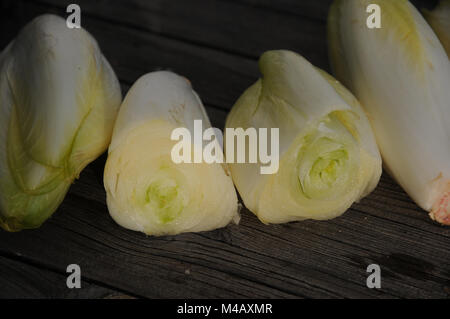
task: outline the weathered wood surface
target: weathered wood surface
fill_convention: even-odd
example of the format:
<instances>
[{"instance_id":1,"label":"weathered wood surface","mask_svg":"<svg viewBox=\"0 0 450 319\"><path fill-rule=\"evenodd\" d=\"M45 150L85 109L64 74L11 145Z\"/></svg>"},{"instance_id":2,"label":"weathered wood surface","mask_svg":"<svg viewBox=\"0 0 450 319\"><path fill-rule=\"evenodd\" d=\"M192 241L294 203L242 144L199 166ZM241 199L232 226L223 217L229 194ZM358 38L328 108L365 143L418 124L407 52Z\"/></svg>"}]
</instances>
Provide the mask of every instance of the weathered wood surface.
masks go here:
<instances>
[{"instance_id":1,"label":"weathered wood surface","mask_svg":"<svg viewBox=\"0 0 450 319\"><path fill-rule=\"evenodd\" d=\"M341 217L327 222L307 221L282 225L263 226L248 210L242 209L242 223L211 232L154 238L120 228L108 215L102 181L105 155L85 169L54 216L39 229L14 233L0 232L0 297L68 297L101 298L110 296L161 297L228 297L290 298L301 297L375 298L448 298L450 294L450 230L433 223L424 211L418 208L392 179L385 174L376 190ZM206 105L214 126L223 127L226 114L240 94L258 78L257 57L267 49L291 49L301 53L319 67L329 70L326 54L326 14L330 1L264 0L171 0L95 1L81 0L82 23L95 37L121 80L124 93L139 76L156 69L170 69L189 78ZM71 1L44 0L38 1L11 1L0 3L1 48L5 46L25 23L39 14L49 12L65 16L65 5ZM75 292L65 288L67 264L78 263L82 268L83 289ZM366 267L372 263L380 264L382 271L382 289L372 290L366 287Z\"/></svg>"},{"instance_id":2,"label":"weathered wood surface","mask_svg":"<svg viewBox=\"0 0 450 319\"><path fill-rule=\"evenodd\" d=\"M0 256L0 267L1 271L0 282L0 298L22 298L26 297L41 298L132 298L131 296L121 293L109 288L82 280L80 289L68 289L66 283L67 277L67 273L61 273L57 270L49 270L41 266L34 266L32 261L26 260L22 260L21 257L17 256Z\"/></svg>"}]
</instances>

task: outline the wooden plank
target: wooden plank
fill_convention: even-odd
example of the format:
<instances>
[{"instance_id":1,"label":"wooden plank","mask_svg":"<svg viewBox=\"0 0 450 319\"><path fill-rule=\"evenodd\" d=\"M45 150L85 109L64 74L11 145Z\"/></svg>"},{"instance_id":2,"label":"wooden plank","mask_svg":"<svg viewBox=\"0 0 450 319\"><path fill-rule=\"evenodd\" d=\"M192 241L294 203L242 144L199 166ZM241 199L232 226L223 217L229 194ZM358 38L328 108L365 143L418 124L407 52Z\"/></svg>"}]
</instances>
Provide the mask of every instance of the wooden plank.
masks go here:
<instances>
[{"instance_id":1,"label":"wooden plank","mask_svg":"<svg viewBox=\"0 0 450 319\"><path fill-rule=\"evenodd\" d=\"M87 30L96 37L102 50L121 80L129 86L145 73L161 69L169 69L188 78L191 82L205 104L229 110L241 93L258 79L259 73L255 61L230 54L168 38L102 20L94 19L86 15L83 23ZM26 3L15 14L16 30L38 15L49 12L65 15L63 11L57 8L49 8L45 6Z\"/></svg>"},{"instance_id":2,"label":"wooden plank","mask_svg":"<svg viewBox=\"0 0 450 319\"><path fill-rule=\"evenodd\" d=\"M82 0L77 3L82 7L82 12L98 18L148 31L165 36L257 59L265 51L273 49L289 49L300 53L317 66L329 71L326 37L326 21L331 0L309 1L287 0L223 0L219 1L203 0L178 1L172 0L158 0L148 1L144 0L118 1L113 0L97 2ZM40 0L36 2L63 8L70 4L70 0ZM429 7L436 1L414 0L418 8Z\"/></svg>"},{"instance_id":3,"label":"wooden plank","mask_svg":"<svg viewBox=\"0 0 450 319\"><path fill-rule=\"evenodd\" d=\"M105 1L95 2L87 0L82 0L77 2L82 9L83 14L87 14L93 17L107 20L114 23L128 26L172 38L256 59L265 51L273 49L290 49L303 55L313 63L322 68L328 69L328 61L326 49L326 27L323 21L317 20L303 19L297 16L257 7L252 7L231 1L191 0L187 1L159 0L148 1L142 0L120 1ZM38 3L50 4L59 8L64 8L72 1L68 0L42 0ZM317 5L309 5L313 7L320 7Z\"/></svg>"},{"instance_id":4,"label":"wooden plank","mask_svg":"<svg viewBox=\"0 0 450 319\"><path fill-rule=\"evenodd\" d=\"M447 297L449 270L448 246L450 242L448 231L429 222L423 212L410 213L402 218L413 225L406 225L390 219L390 214L399 214L392 203L380 204L376 210L372 207L373 195L364 200L340 218L327 222L310 221L280 225L265 226L246 210L242 214L243 219L240 226L231 226L213 232L156 238L149 237L119 228L109 217L104 202L104 190L92 165L82 173L80 181L75 183L66 199L55 216L46 223L41 229L13 234L0 231L0 251L11 253L15 252L49 266L64 270L68 263L78 263L87 279L110 284L133 294L150 297L338 297ZM369 263L380 263L383 270L383 291L370 290L365 287L365 269ZM85 189L81 182L89 184L88 197L80 188ZM421 228L414 227L416 219L421 220ZM434 229L436 233L427 231L424 225Z\"/></svg>"},{"instance_id":5,"label":"wooden plank","mask_svg":"<svg viewBox=\"0 0 450 319\"><path fill-rule=\"evenodd\" d=\"M85 169L54 216L41 229L11 234L0 230L0 254L11 256L19 254L30 261L63 274L68 263L78 263L87 282L101 283L133 295L149 297L287 297L397 297L410 298L429 297L442 298L449 297L450 285L450 230L436 225L407 196L389 177L385 176L375 192L354 206L342 217L326 222L312 221L266 226L261 223L247 210L243 208L241 224L210 232L158 238L149 237L123 229L116 225L108 215L102 182L104 155ZM86 27L96 38L124 84L125 89L141 75L156 68L169 67L190 79L204 101L216 107L208 109L211 115L217 109L216 122L223 120L225 113L217 108L228 109L245 88L258 77L255 60L178 39L165 37L153 32L88 16L83 21ZM37 4L27 4L13 11L17 28L38 13L61 10ZM370 290L365 286L367 264L380 263L383 278L381 290Z\"/></svg>"},{"instance_id":6,"label":"wooden plank","mask_svg":"<svg viewBox=\"0 0 450 319\"><path fill-rule=\"evenodd\" d=\"M84 281L81 282L81 288L77 289L69 289L66 284L67 276L45 269L31 265L23 261L19 258L8 258L0 255L0 267L1 271L0 282L0 298L6 298L10 299L21 298L89 298L93 299L108 298L132 298L130 296L108 288Z\"/></svg>"},{"instance_id":7,"label":"wooden plank","mask_svg":"<svg viewBox=\"0 0 450 319\"><path fill-rule=\"evenodd\" d=\"M0 11L1 15L0 24L0 50L2 50L16 35L19 27L17 19L17 13L22 2L14 2L10 0L6 0L1 2L0 3Z\"/></svg>"},{"instance_id":8,"label":"wooden plank","mask_svg":"<svg viewBox=\"0 0 450 319\"><path fill-rule=\"evenodd\" d=\"M264 9L270 11L276 11L283 14L288 15L298 16L300 18L304 18L315 19L321 21L326 21L329 7L334 0L299 1L297 0L279 0L275 1L267 0L225 0L228 1L238 3L244 5L250 6L254 8Z\"/></svg>"}]
</instances>

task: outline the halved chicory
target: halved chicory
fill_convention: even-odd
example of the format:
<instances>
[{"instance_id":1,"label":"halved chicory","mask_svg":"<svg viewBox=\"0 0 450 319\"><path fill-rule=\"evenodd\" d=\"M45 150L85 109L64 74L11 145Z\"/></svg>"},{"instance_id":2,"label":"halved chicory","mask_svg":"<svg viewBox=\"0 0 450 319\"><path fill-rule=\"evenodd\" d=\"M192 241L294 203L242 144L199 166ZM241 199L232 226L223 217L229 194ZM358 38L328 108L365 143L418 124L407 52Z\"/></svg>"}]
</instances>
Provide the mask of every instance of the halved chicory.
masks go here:
<instances>
[{"instance_id":1,"label":"halved chicory","mask_svg":"<svg viewBox=\"0 0 450 319\"><path fill-rule=\"evenodd\" d=\"M171 72L159 71L142 76L130 89L121 107L114 130L104 174L104 183L107 194L107 203L110 215L120 226L150 235L173 235L186 232L208 231L225 226L231 222L239 220L237 195L231 179L227 174L226 166L218 163L177 163L172 156L172 151L177 143L172 137L172 133L179 128L185 128L194 135L194 120L202 121L204 129L211 126L201 101L192 88L188 80ZM192 152L202 148L202 142L192 146Z\"/></svg>"},{"instance_id":2,"label":"halved chicory","mask_svg":"<svg viewBox=\"0 0 450 319\"><path fill-rule=\"evenodd\" d=\"M372 191L378 183L381 173L381 160L370 125L357 100L338 82L324 71L315 67L302 57L294 52L281 50L265 52L259 60L259 66L262 76L256 83L246 90L233 107L226 121L226 128L275 128L279 128L279 170L274 174L262 175L260 169L262 163L230 163L230 168L234 182L246 206L264 223L281 223L306 219L326 220L336 217L343 213L354 203ZM245 149L235 151L248 152L248 143Z\"/></svg>"}]
</instances>

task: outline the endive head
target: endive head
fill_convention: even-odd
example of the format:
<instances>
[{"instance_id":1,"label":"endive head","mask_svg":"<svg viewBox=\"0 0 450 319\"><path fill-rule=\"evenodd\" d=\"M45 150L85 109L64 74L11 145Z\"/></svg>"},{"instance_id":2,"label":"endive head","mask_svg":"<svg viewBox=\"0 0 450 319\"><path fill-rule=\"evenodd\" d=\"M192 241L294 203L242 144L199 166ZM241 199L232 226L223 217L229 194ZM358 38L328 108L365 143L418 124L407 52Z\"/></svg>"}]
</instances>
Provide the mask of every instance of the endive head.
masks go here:
<instances>
[{"instance_id":1,"label":"endive head","mask_svg":"<svg viewBox=\"0 0 450 319\"><path fill-rule=\"evenodd\" d=\"M110 140L114 121L121 101L120 86L115 75L92 36L82 29L69 29L62 18L51 15L45 15L37 18L24 27L17 37L2 53L0 60L0 223L6 230L17 230L37 227L53 213L61 202L72 182L86 165L105 150Z\"/></svg>"},{"instance_id":2,"label":"endive head","mask_svg":"<svg viewBox=\"0 0 450 319\"><path fill-rule=\"evenodd\" d=\"M369 114L386 167L393 176L418 205L431 213L433 218L447 224L444 212L449 216L450 210L448 203L448 183L450 179L450 128L450 115L449 108L450 92L447 87L450 80L450 66L448 57L439 39L415 7L408 0L367 0L341 1L337 0L331 7L328 24L330 57L332 65L337 77L356 95ZM381 28L370 29L366 23L369 15L366 10L369 4L379 5L381 12Z\"/></svg>"},{"instance_id":3,"label":"endive head","mask_svg":"<svg viewBox=\"0 0 450 319\"><path fill-rule=\"evenodd\" d=\"M280 131L280 149L281 159L279 173L265 177L259 176L249 165L231 164L231 170L234 181L245 203L262 221L270 223L283 222L305 218L328 219L343 213L351 204L372 190L378 182L381 170L381 163L371 130L366 118L355 98L335 80L323 71L316 68L299 55L289 51L269 51L262 55L259 64L262 75L261 79L244 93L235 105L227 120L226 127L278 127Z\"/></svg>"},{"instance_id":4,"label":"endive head","mask_svg":"<svg viewBox=\"0 0 450 319\"><path fill-rule=\"evenodd\" d=\"M193 128L193 120L202 120L207 126L209 122L200 100L186 79L170 72L153 72L142 77L133 85L126 97L119 113L105 168L104 179L109 212L115 221L123 227L153 235L177 234L185 232L205 231L226 226L233 219L238 220L237 203L237 196L231 179L220 164L194 163L184 163L176 164L172 159L172 150L177 142L171 139L172 132L178 127Z\"/></svg>"}]
</instances>

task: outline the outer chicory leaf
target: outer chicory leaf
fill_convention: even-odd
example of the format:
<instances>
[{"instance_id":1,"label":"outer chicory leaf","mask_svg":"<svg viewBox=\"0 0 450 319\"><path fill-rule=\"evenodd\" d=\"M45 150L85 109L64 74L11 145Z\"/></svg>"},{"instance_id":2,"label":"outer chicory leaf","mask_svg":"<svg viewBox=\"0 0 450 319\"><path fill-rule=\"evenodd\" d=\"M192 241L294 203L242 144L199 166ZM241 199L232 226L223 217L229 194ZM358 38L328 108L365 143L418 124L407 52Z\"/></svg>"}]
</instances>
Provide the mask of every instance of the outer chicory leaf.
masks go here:
<instances>
[{"instance_id":1,"label":"outer chicory leaf","mask_svg":"<svg viewBox=\"0 0 450 319\"><path fill-rule=\"evenodd\" d=\"M38 227L57 209L72 182L86 165L105 151L110 140L115 118L121 101L121 95L119 83L112 69L101 53L96 41L84 29L69 29L62 18L51 15L43 15L30 22L6 48L0 55L0 225L5 229L11 231Z\"/></svg>"}]
</instances>

